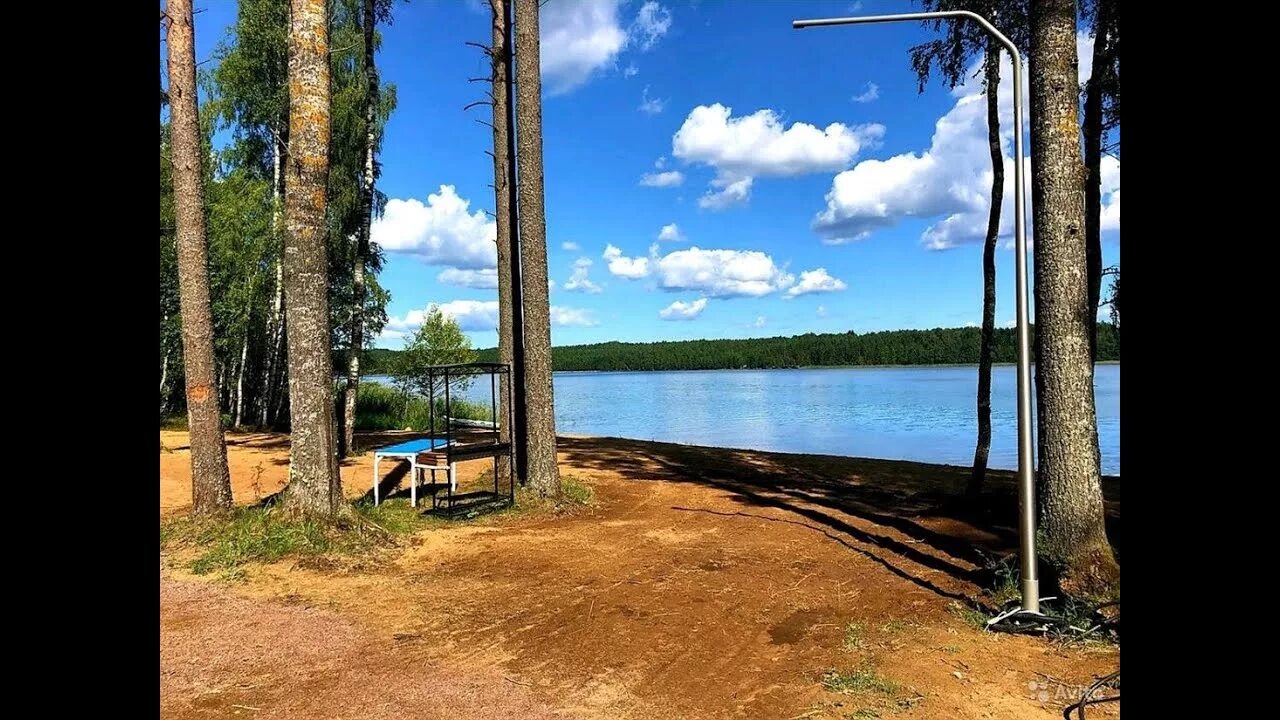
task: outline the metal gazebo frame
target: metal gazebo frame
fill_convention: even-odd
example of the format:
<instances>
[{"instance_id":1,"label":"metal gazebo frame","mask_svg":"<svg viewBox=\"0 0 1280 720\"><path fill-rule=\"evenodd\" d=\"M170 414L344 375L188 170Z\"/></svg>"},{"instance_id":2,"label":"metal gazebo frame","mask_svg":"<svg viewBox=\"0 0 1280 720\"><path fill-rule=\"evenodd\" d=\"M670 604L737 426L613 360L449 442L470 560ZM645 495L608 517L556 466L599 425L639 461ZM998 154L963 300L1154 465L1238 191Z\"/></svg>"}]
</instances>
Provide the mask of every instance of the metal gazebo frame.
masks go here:
<instances>
[{"instance_id":1,"label":"metal gazebo frame","mask_svg":"<svg viewBox=\"0 0 1280 720\"><path fill-rule=\"evenodd\" d=\"M411 459L410 482L415 498L420 472L431 471L432 508L453 511L458 500L476 500L466 503L466 508L481 504L484 500L514 503L515 471L511 439L502 440L503 431L510 429L513 417L512 409L508 407L507 418L499 417L498 400L503 381L507 384L507 393L511 391L511 367L502 363L469 363L431 366L426 369L428 379L429 423L428 437L433 441L430 448L418 453ZM492 422L487 425L478 421L461 421L450 416L452 401L449 385L458 378L487 375L489 379ZM493 494L484 491L456 494L456 463L486 457L493 458ZM445 412L443 433L435 432L436 379L441 380ZM447 469L446 496L442 504L435 481L435 471L439 469ZM498 458L508 457L507 468L508 482L505 494L501 488ZM438 447L433 442L443 438L444 444Z\"/></svg>"}]
</instances>

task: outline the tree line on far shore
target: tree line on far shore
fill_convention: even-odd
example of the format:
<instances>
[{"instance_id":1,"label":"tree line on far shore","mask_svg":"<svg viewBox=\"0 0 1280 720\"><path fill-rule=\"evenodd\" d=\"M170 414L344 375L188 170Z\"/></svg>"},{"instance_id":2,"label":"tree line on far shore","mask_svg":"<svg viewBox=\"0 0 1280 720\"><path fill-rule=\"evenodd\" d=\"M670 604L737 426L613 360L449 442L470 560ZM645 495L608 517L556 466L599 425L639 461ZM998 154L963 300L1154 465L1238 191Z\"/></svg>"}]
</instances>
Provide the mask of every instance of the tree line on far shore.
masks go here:
<instances>
[{"instance_id":1,"label":"tree line on far shore","mask_svg":"<svg viewBox=\"0 0 1280 720\"><path fill-rule=\"evenodd\" d=\"M618 371L752 369L835 366L978 364L982 329L974 327L883 331L867 333L807 333L799 336L743 339L712 339L639 343L610 342L552 348L553 366L555 371ZM364 367L366 375L392 375L401 350L372 349L365 352ZM1111 323L1098 323L1098 361L1120 360L1120 331ZM1011 363L1016 361L1016 333L1011 327L995 330L994 363ZM497 361L497 348L478 349L477 360L489 362Z\"/></svg>"}]
</instances>

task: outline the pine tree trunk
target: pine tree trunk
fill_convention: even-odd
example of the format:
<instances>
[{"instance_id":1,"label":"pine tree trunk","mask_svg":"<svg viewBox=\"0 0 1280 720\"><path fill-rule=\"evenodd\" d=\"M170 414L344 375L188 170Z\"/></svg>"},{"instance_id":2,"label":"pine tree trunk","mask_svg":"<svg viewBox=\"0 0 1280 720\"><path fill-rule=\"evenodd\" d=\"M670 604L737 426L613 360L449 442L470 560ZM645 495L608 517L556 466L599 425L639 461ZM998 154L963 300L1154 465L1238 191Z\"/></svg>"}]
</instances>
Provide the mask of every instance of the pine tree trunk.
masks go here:
<instances>
[{"instance_id":1,"label":"pine tree trunk","mask_svg":"<svg viewBox=\"0 0 1280 720\"><path fill-rule=\"evenodd\" d=\"M229 510L232 504L231 487L218 398L216 392L212 318L209 295L208 250L205 231L202 171L203 163L197 104L193 16L190 0L168 0L167 11L170 22L167 40L171 111L173 176L177 232L177 253L184 362L191 453L194 514L208 514Z\"/></svg>"},{"instance_id":2,"label":"pine tree trunk","mask_svg":"<svg viewBox=\"0 0 1280 720\"><path fill-rule=\"evenodd\" d=\"M519 181L518 193L525 366L526 370L526 413L529 441L527 450L528 482L541 497L559 497L560 485L557 462L551 356L550 320L543 173L539 27L539 6L537 0L513 0L515 12L516 86L517 107L516 122Z\"/></svg>"},{"instance_id":3,"label":"pine tree trunk","mask_svg":"<svg viewBox=\"0 0 1280 720\"><path fill-rule=\"evenodd\" d=\"M984 486L991 441L991 404L992 362L994 353L996 302L995 253L999 234L1001 209L1004 189L1004 160L1000 137L998 89L1000 77L1000 45L993 39L989 39L985 59L985 78L987 101L988 140L993 173L989 219L983 254L983 277L984 293L977 395L978 436L970 479L967 488L967 496L974 497L980 495Z\"/></svg>"},{"instance_id":4,"label":"pine tree trunk","mask_svg":"<svg viewBox=\"0 0 1280 720\"><path fill-rule=\"evenodd\" d=\"M510 115L506 58L509 48L506 0L490 0L492 15L492 36L490 53L492 68L492 92L494 101L492 112L495 205L498 292L499 310L498 343L499 362L513 368L514 360L513 323L514 301L511 266L513 255L508 150ZM510 375L500 388L498 425L501 443L510 443L512 438L511 418L512 389ZM501 457L499 463L499 477L509 477L511 458Z\"/></svg>"},{"instance_id":5,"label":"pine tree trunk","mask_svg":"<svg viewBox=\"0 0 1280 720\"><path fill-rule=\"evenodd\" d=\"M357 395L360 376L360 357L364 342L364 308L366 297L365 261L368 254L373 213L375 180L376 119L379 91L379 81L375 64L374 35L376 21L375 0L364 0L364 58L366 78L364 172L361 191L361 226L358 233L357 249L353 263L353 295L350 325L351 345L348 352L343 408L343 431L339 447L340 458L352 453Z\"/></svg>"},{"instance_id":6,"label":"pine tree trunk","mask_svg":"<svg viewBox=\"0 0 1280 720\"><path fill-rule=\"evenodd\" d=\"M1085 112L1083 131L1085 160L1085 199L1088 276L1088 294L1090 306L1089 321L1091 360L1097 361L1097 313L1100 303L1103 266L1101 244L1101 181L1100 172L1102 156L1103 125L1102 76L1107 71L1108 17L1110 2L1104 0L1096 3L1095 14L1095 32L1092 56L1092 73L1086 89Z\"/></svg>"},{"instance_id":7,"label":"pine tree trunk","mask_svg":"<svg viewBox=\"0 0 1280 720\"><path fill-rule=\"evenodd\" d=\"M1036 360L1040 391L1037 397L1042 439L1039 463L1039 500L1043 555L1058 572L1064 591L1084 596L1108 595L1118 582L1119 570L1105 532L1088 317L1087 243L1084 230L1083 168L1080 155L1076 31L1076 6L1074 0L1040 0L1032 7L1031 95L1034 225Z\"/></svg>"},{"instance_id":8,"label":"pine tree trunk","mask_svg":"<svg viewBox=\"0 0 1280 720\"><path fill-rule=\"evenodd\" d=\"M269 322L267 361L264 365L263 390L260 424L264 427L271 425L274 400L278 391L277 369L281 361L280 356L283 346L283 304L284 296L283 273L283 248L281 247L275 263L275 289L272 313ZM273 132L272 150L273 158L273 182L272 191L273 197L272 234L277 240L281 237L283 213L283 189L284 179L282 169L283 145L279 138L279 132Z\"/></svg>"},{"instance_id":9,"label":"pine tree trunk","mask_svg":"<svg viewBox=\"0 0 1280 720\"><path fill-rule=\"evenodd\" d=\"M326 202L330 131L330 81L326 0L292 0L289 40L290 112L290 137L286 165L284 273L291 431L290 480L283 497L286 511L296 516L332 516L340 509L341 482L337 464L327 285Z\"/></svg>"}]
</instances>

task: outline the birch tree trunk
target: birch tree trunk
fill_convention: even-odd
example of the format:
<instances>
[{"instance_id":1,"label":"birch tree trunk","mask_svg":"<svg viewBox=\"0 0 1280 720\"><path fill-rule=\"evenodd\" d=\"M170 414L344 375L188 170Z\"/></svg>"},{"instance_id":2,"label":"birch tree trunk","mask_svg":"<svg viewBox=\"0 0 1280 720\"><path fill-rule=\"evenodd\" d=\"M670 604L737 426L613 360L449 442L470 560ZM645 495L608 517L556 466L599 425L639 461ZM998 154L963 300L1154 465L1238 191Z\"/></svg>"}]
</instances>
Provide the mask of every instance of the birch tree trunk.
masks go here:
<instances>
[{"instance_id":1,"label":"birch tree trunk","mask_svg":"<svg viewBox=\"0 0 1280 720\"><path fill-rule=\"evenodd\" d=\"M982 492L988 463L991 439L991 404L992 362L994 353L996 302L995 255L999 234L1001 210L1004 190L1004 159L1000 137L999 105L998 92L1000 77L1000 45L993 39L988 39L985 61L985 77L987 106L988 140L993 173L989 219L983 254L983 281L984 291L977 396L978 439L966 494L974 498Z\"/></svg>"},{"instance_id":2,"label":"birch tree trunk","mask_svg":"<svg viewBox=\"0 0 1280 720\"><path fill-rule=\"evenodd\" d=\"M552 376L549 298L543 178L539 21L538 0L513 0L515 13L517 162L519 175L518 198L522 290L528 447L527 452L528 482L541 497L559 497L560 483L557 463Z\"/></svg>"},{"instance_id":3,"label":"birch tree trunk","mask_svg":"<svg viewBox=\"0 0 1280 720\"><path fill-rule=\"evenodd\" d=\"M246 328L245 336L242 341L242 346L239 361L235 391L235 399L236 397L233 427L240 428L242 421L244 403L243 391L244 389L244 378L246 367L248 352L248 329Z\"/></svg>"},{"instance_id":4,"label":"birch tree trunk","mask_svg":"<svg viewBox=\"0 0 1280 720\"><path fill-rule=\"evenodd\" d=\"M167 46L170 89L173 167L178 265L184 366L191 453L194 514L210 514L228 510L232 504L231 487L215 380L213 333L209 291L207 238L205 232L201 141L197 105L193 15L190 0L168 0L167 7L169 25Z\"/></svg>"},{"instance_id":5,"label":"birch tree trunk","mask_svg":"<svg viewBox=\"0 0 1280 720\"><path fill-rule=\"evenodd\" d=\"M492 112L497 267L499 312L498 345L499 362L514 368L513 314L515 310L512 277L513 243L509 178L510 174L508 144L510 137L510 114L508 78L506 60L510 50L506 0L490 0L492 15L492 35L490 53L493 103ZM510 443L512 439L511 416L512 375L500 389L498 425L501 443ZM498 471L500 477L508 477L511 470L509 463L515 457L500 457Z\"/></svg>"},{"instance_id":6,"label":"birch tree trunk","mask_svg":"<svg viewBox=\"0 0 1280 720\"><path fill-rule=\"evenodd\" d=\"M278 390L277 373L282 348L284 319L283 314L284 287L283 282L283 248L281 247L275 263L275 292L271 317L269 321L268 358L264 365L263 390L260 424L265 427L271 423L275 394ZM278 239L281 235L283 208L283 182L282 163L283 149L278 132L273 132L272 150L273 158L273 205L272 228L273 236Z\"/></svg>"},{"instance_id":7,"label":"birch tree trunk","mask_svg":"<svg viewBox=\"0 0 1280 720\"><path fill-rule=\"evenodd\" d=\"M1039 494L1042 553L1059 574L1060 583L1065 591L1086 597L1108 595L1117 585L1120 572L1105 532L1089 331L1088 287L1082 167L1079 131L1076 29L1076 3L1072 0L1039 0L1032 5L1031 96L1034 226L1036 357L1039 391L1037 399L1042 438L1039 465Z\"/></svg>"},{"instance_id":8,"label":"birch tree trunk","mask_svg":"<svg viewBox=\"0 0 1280 720\"><path fill-rule=\"evenodd\" d=\"M289 37L290 119L289 143L286 167L284 269L291 430L290 481L284 493L284 509L295 516L332 516L338 512L341 501L341 482L337 463L327 288L326 202L330 131L330 86L328 28L325 0L292 0Z\"/></svg>"},{"instance_id":9,"label":"birch tree trunk","mask_svg":"<svg viewBox=\"0 0 1280 720\"><path fill-rule=\"evenodd\" d=\"M361 192L361 225L358 232L357 249L353 263L353 294L349 332L351 343L347 359L346 380L344 389L342 433L339 448L339 457L345 457L352 452L357 395L360 376L360 358L364 341L364 308L366 297L365 263L369 249L375 185L376 115L379 93L379 80L375 63L374 35L376 24L375 0L363 0L364 67L366 76L364 165Z\"/></svg>"}]
</instances>

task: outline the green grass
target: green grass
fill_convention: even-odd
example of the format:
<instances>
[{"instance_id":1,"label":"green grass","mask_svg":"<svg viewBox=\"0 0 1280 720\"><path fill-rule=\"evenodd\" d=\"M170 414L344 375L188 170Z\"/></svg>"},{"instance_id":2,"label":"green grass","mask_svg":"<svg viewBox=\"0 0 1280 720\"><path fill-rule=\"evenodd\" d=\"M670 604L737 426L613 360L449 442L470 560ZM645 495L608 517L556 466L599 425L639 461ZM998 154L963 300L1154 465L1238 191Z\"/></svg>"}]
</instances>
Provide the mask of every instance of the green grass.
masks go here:
<instances>
[{"instance_id":1,"label":"green grass","mask_svg":"<svg viewBox=\"0 0 1280 720\"><path fill-rule=\"evenodd\" d=\"M861 625L857 623L851 622L846 625L843 647L846 651L851 651L865 648L865 641Z\"/></svg>"},{"instance_id":2,"label":"green grass","mask_svg":"<svg viewBox=\"0 0 1280 720\"><path fill-rule=\"evenodd\" d=\"M564 475L561 479L561 504L584 506L590 507L595 505L595 494L592 487L584 483L576 476Z\"/></svg>"},{"instance_id":3,"label":"green grass","mask_svg":"<svg viewBox=\"0 0 1280 720\"><path fill-rule=\"evenodd\" d=\"M402 499L376 506L362 503L350 504L351 513L334 521L289 519L278 508L257 506L237 508L226 518L175 518L160 525L160 549L177 547L192 548L196 555L189 565L191 571L200 575L218 572L227 577L249 562L271 562L285 557L362 553L393 544L394 536L430 526L436 520L423 518Z\"/></svg>"},{"instance_id":4,"label":"green grass","mask_svg":"<svg viewBox=\"0 0 1280 720\"><path fill-rule=\"evenodd\" d=\"M407 397L394 387L372 382L360 383L357 395L355 430L360 431L372 431L410 428L416 431L427 431L431 423L431 407L426 398L414 395ZM462 419L492 421L492 413L489 405L452 398L447 410L443 398L437 398L435 405L435 430L443 429L443 417L447 416Z\"/></svg>"},{"instance_id":5,"label":"green grass","mask_svg":"<svg viewBox=\"0 0 1280 720\"><path fill-rule=\"evenodd\" d=\"M956 644L949 644L941 647L942 651L948 654L956 654L961 651L961 647Z\"/></svg>"},{"instance_id":6,"label":"green grass","mask_svg":"<svg viewBox=\"0 0 1280 720\"><path fill-rule=\"evenodd\" d=\"M899 633L908 629L913 626L909 621L902 619L892 619L884 625L881 628L883 632L893 634Z\"/></svg>"},{"instance_id":7,"label":"green grass","mask_svg":"<svg viewBox=\"0 0 1280 720\"><path fill-rule=\"evenodd\" d=\"M957 616L968 625L979 630L985 630L989 617L981 610L970 606L957 601L952 601L948 606L948 610Z\"/></svg>"},{"instance_id":8,"label":"green grass","mask_svg":"<svg viewBox=\"0 0 1280 720\"><path fill-rule=\"evenodd\" d=\"M842 693L852 693L873 692L890 695L897 691L898 685L894 682L880 675L872 668L866 667L861 669L842 673L834 669L827 672L823 677L823 685L828 691Z\"/></svg>"}]
</instances>

